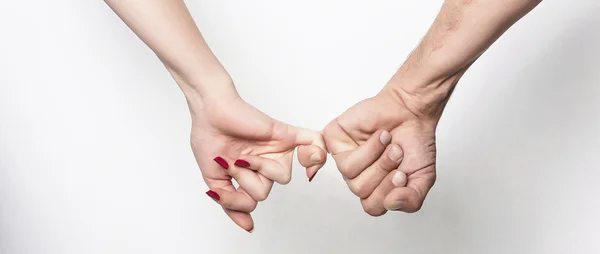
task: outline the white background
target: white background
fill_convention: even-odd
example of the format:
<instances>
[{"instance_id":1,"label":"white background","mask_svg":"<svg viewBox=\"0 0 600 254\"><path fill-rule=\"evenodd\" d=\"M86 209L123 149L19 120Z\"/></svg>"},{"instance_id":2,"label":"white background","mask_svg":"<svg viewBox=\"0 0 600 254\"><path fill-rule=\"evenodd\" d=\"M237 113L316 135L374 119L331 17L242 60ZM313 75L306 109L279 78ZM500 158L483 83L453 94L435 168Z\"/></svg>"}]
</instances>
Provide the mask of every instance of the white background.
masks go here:
<instances>
[{"instance_id":1,"label":"white background","mask_svg":"<svg viewBox=\"0 0 600 254\"><path fill-rule=\"evenodd\" d=\"M600 253L600 112L600 2L592 0L570 1L546 1L509 31L467 72L452 97L438 128L438 180L422 211L416 214L391 213L379 218L369 217L345 185L332 159L310 184L297 162L291 184L274 188L271 195L253 214L257 224L253 235L238 228L205 193L206 189L189 147L190 121L184 97L156 57L101 1L63 0L0 0L0 254L185 253L515 253ZM319 129L354 103L377 93L422 37L441 6L441 1L224 1L188 0L189 7L211 47L232 75L243 98L271 116L296 125Z\"/></svg>"}]
</instances>

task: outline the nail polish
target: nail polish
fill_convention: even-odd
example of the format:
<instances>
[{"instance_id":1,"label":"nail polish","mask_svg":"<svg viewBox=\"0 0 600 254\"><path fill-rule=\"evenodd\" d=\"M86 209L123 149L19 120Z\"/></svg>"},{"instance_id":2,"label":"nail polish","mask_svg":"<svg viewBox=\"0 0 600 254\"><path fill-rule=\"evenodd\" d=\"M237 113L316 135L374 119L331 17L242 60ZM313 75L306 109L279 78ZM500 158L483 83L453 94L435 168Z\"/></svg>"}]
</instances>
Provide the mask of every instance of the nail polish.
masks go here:
<instances>
[{"instance_id":1,"label":"nail polish","mask_svg":"<svg viewBox=\"0 0 600 254\"><path fill-rule=\"evenodd\" d=\"M239 159L235 161L234 165L239 167L248 168L250 165L250 163L245 160Z\"/></svg>"},{"instance_id":2,"label":"nail polish","mask_svg":"<svg viewBox=\"0 0 600 254\"><path fill-rule=\"evenodd\" d=\"M218 156L214 158L214 161L223 167L223 168L228 169L229 167L228 163L222 158L222 157Z\"/></svg>"},{"instance_id":3,"label":"nail polish","mask_svg":"<svg viewBox=\"0 0 600 254\"><path fill-rule=\"evenodd\" d=\"M316 172L308 179L310 183L311 182L312 182L313 179L316 175L318 171Z\"/></svg>"},{"instance_id":4,"label":"nail polish","mask_svg":"<svg viewBox=\"0 0 600 254\"><path fill-rule=\"evenodd\" d=\"M219 201L220 200L220 196L218 195L219 194L211 190L207 191L206 193L208 196L216 201Z\"/></svg>"}]
</instances>

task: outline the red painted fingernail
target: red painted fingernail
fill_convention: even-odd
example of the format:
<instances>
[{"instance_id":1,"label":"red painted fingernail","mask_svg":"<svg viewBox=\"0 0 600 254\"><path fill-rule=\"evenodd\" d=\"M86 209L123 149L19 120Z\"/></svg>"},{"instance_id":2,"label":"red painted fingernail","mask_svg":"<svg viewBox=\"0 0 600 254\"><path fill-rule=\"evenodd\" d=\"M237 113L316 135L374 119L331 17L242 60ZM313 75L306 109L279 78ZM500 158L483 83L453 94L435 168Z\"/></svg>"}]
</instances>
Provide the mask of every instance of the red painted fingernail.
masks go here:
<instances>
[{"instance_id":1,"label":"red painted fingernail","mask_svg":"<svg viewBox=\"0 0 600 254\"><path fill-rule=\"evenodd\" d=\"M229 167L228 163L221 157L219 156L217 157L215 157L214 160L216 162L220 165L226 169L230 168Z\"/></svg>"},{"instance_id":2,"label":"red painted fingernail","mask_svg":"<svg viewBox=\"0 0 600 254\"><path fill-rule=\"evenodd\" d=\"M234 165L239 167L248 168L250 165L250 163L245 160L243 160L239 159L235 161Z\"/></svg>"},{"instance_id":3,"label":"red painted fingernail","mask_svg":"<svg viewBox=\"0 0 600 254\"><path fill-rule=\"evenodd\" d=\"M207 191L206 193L208 196L216 201L219 201L220 200L220 196L218 195L219 194L211 190Z\"/></svg>"},{"instance_id":4,"label":"red painted fingernail","mask_svg":"<svg viewBox=\"0 0 600 254\"><path fill-rule=\"evenodd\" d=\"M318 171L316 172L309 178L309 182L311 182L316 175Z\"/></svg>"}]
</instances>

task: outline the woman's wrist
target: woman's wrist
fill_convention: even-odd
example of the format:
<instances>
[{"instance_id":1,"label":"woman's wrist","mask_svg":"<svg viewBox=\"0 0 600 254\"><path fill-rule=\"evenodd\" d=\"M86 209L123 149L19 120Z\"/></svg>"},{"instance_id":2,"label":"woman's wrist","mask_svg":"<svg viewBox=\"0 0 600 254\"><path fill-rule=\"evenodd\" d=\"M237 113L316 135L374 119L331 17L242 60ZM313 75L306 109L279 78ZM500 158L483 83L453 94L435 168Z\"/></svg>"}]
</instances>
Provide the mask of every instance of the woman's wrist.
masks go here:
<instances>
[{"instance_id":1,"label":"woman's wrist","mask_svg":"<svg viewBox=\"0 0 600 254\"><path fill-rule=\"evenodd\" d=\"M235 100L239 98L239 96L235 88L233 81L229 75L225 70L208 72L199 71L194 74L183 75L176 71L168 67L167 68L185 96L191 115L200 115L208 102L213 104Z\"/></svg>"}]
</instances>

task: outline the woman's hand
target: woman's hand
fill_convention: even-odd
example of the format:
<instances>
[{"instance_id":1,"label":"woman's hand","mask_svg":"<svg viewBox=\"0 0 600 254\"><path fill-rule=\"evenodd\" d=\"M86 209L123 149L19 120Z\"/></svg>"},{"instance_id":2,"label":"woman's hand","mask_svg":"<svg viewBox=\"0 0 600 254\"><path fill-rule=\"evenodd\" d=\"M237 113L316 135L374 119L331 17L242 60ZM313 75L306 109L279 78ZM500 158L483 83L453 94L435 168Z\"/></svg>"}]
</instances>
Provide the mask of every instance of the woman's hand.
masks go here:
<instances>
[{"instance_id":1,"label":"woman's hand","mask_svg":"<svg viewBox=\"0 0 600 254\"><path fill-rule=\"evenodd\" d=\"M291 179L291 171L294 149L300 145L298 155L300 163L307 168L307 176L310 180L324 164L326 160L326 152L323 138L320 133L299 128L278 121L268 116L245 102L238 95L230 98L205 99L200 108L192 111L192 122L191 145L204 179L210 189L207 194L223 207L228 216L238 225L248 231L252 231L254 226L250 214L255 208L258 202L266 199L272 187L274 181L281 184L287 184ZM232 177L239 184L239 188L235 188L231 181Z\"/></svg>"},{"instance_id":2,"label":"woman's hand","mask_svg":"<svg viewBox=\"0 0 600 254\"><path fill-rule=\"evenodd\" d=\"M238 95L229 75L214 55L201 35L183 1L160 0L150 1L124 0L104 0L114 11L156 54L175 79L185 95L192 115L191 145L205 180L211 189L207 194L221 204L228 215L240 226L250 232L253 228L253 221L249 213L254 210L258 201L264 200L268 195L274 181L284 184L290 181L293 152L299 145L299 159L301 164L307 167L307 174L311 179L326 160L324 141L320 133L297 128L275 120L244 102ZM241 186L236 190L231 181L232 176Z\"/></svg>"}]
</instances>

